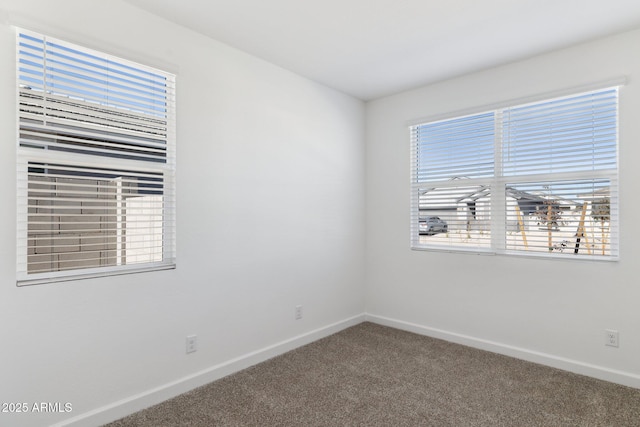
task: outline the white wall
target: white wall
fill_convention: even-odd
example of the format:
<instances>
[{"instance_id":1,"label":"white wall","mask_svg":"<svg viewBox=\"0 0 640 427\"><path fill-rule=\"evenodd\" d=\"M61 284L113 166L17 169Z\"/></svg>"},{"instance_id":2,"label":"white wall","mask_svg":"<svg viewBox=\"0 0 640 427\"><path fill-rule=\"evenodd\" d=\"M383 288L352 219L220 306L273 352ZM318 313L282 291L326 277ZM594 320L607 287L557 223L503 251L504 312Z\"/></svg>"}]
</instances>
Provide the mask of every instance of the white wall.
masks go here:
<instances>
[{"instance_id":1,"label":"white wall","mask_svg":"<svg viewBox=\"0 0 640 427\"><path fill-rule=\"evenodd\" d=\"M94 1L1 0L0 11L0 197L0 402L70 402L72 413L0 415L0 425L37 426L76 420L75 425L95 425L357 322L364 310L364 106L361 102L153 16L118 0ZM15 140L15 37L12 23L177 73L178 94L177 239L177 270L17 288L15 284ZM185 355L185 336L197 333L199 349L195 354ZM294 321L294 306L303 305L304 319Z\"/></svg>"},{"instance_id":2,"label":"white wall","mask_svg":"<svg viewBox=\"0 0 640 427\"><path fill-rule=\"evenodd\" d=\"M375 321L556 366L622 383L640 387L640 297L637 224L640 201L638 197L640 146L640 54L640 30L577 46L377 100L367 104L366 157L367 258L366 262L367 310ZM614 263L527 259L505 256L491 256L413 251L409 250L409 142L407 121L594 83L622 75L629 79L620 96L620 140L621 260ZM620 332L620 348L604 347L604 331L607 327Z\"/></svg>"}]
</instances>

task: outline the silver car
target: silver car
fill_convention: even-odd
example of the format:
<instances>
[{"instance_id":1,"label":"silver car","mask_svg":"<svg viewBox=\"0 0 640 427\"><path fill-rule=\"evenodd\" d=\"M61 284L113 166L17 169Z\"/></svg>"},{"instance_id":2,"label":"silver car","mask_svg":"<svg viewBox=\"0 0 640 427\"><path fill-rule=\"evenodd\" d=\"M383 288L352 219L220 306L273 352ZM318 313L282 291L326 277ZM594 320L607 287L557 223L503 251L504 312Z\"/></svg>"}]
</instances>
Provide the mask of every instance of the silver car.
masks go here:
<instances>
[{"instance_id":1,"label":"silver car","mask_svg":"<svg viewBox=\"0 0 640 427\"><path fill-rule=\"evenodd\" d=\"M437 216L430 216L419 220L419 235L433 235L439 233L447 233L448 229L448 223Z\"/></svg>"}]
</instances>

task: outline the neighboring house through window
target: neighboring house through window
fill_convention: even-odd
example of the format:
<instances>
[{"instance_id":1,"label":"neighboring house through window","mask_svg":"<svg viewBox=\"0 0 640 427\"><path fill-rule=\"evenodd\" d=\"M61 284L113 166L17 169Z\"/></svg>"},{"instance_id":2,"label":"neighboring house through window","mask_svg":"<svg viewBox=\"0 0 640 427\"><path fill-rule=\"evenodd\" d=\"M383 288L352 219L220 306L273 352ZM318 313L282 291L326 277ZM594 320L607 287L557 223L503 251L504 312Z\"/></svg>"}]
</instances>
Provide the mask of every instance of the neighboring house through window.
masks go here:
<instances>
[{"instance_id":1,"label":"neighboring house through window","mask_svg":"<svg viewBox=\"0 0 640 427\"><path fill-rule=\"evenodd\" d=\"M17 68L19 133L18 144L18 251L17 270L18 284L29 284L155 269L173 268L175 264L175 93L175 76L167 73L35 33L19 30L17 37L18 61Z\"/></svg>"},{"instance_id":2,"label":"neighboring house through window","mask_svg":"<svg viewBox=\"0 0 640 427\"><path fill-rule=\"evenodd\" d=\"M619 224L618 217L618 86L523 104L511 105L484 112L411 125L411 245L413 249L433 249L600 259L617 259Z\"/></svg>"}]
</instances>

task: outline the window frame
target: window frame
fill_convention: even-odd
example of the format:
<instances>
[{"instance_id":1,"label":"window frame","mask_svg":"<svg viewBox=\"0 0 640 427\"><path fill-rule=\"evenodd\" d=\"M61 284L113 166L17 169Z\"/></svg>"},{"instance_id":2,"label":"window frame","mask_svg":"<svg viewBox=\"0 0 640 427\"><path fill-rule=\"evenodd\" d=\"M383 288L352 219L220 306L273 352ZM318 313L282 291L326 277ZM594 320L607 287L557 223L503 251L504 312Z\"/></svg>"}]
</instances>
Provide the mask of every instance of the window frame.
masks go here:
<instances>
[{"instance_id":1,"label":"window frame","mask_svg":"<svg viewBox=\"0 0 640 427\"><path fill-rule=\"evenodd\" d=\"M618 261L620 227L618 190L619 182L619 167L618 154L620 145L619 122L621 89L626 82L626 77L619 77L606 81L494 104L487 106L413 120L407 122L409 132L410 148L410 250L480 254L485 255L503 255L550 259L567 259L589 261ZM538 176L525 174L518 176L504 174L502 158L503 148L503 110L565 98L569 99L578 96L607 90L616 90L615 145L616 161L614 170L577 172L558 172L549 176L542 173ZM609 254L605 256L576 256L572 253L542 252L508 249L507 232L508 226L507 185L530 183L535 178L561 183L563 179L577 180L582 179L608 179L611 187L610 202L615 208L610 211L610 226ZM420 160L419 155L420 146L415 130L420 126L490 113L495 113L494 174L490 177L469 178L462 181L419 181ZM473 246L421 243L419 231L420 209L420 193L427 187L432 187L436 184L442 189L476 186L487 186L491 195L490 200L490 243L486 246Z\"/></svg>"},{"instance_id":2,"label":"window frame","mask_svg":"<svg viewBox=\"0 0 640 427\"><path fill-rule=\"evenodd\" d=\"M16 261L16 286L33 285L98 277L172 269L176 269L176 225L175 202L176 141L175 74L152 67L75 43L37 32L15 27L16 37L16 129L17 222L16 233L17 256ZM20 40L21 34L42 39L43 46L48 42L75 49L83 54L95 55L102 60L115 62L117 66L131 67L134 72L154 73L165 78L162 120L166 129L163 151L164 161L152 160L125 154L120 155L109 152L107 146L97 145L100 154L83 152L83 149L49 149L48 143L44 142L38 147L21 143L21 90L25 89L21 75L21 57ZM119 260L109 265L82 267L59 268L40 272L29 272L29 265L29 231L30 218L29 200L33 191L29 189L29 168L33 163L72 168L83 168L114 173L129 173L161 177L160 186L152 184L161 194L159 199L160 207L154 207L151 214L161 212L161 220L154 218L154 225L146 225L149 230L153 227L158 230L161 221L161 230L152 232L163 241L158 248L159 256L151 254L147 256L151 261L132 262ZM83 99L69 97L70 102L86 107L93 105L102 110L112 109L112 113L101 111L106 117L115 117L121 109L108 107L101 102L91 103ZM138 193L132 199L143 200L145 194L150 194L150 190L143 191L145 183L140 178L134 185ZM79 119L75 122L78 129L93 125L95 121ZM96 175L84 175L80 172L77 181L94 180ZM80 186L78 191L91 193L90 186ZM117 221L121 224L127 224L126 216L122 215ZM46 96L55 97L45 90L41 92L45 97L42 102L46 102ZM102 140L98 138L96 144L104 144L108 139ZM61 142L53 137L53 146ZM148 215L141 207L139 215ZM107 125L103 130L109 132L111 128ZM57 243L51 243L52 253ZM130 145L123 144L124 150Z\"/></svg>"}]
</instances>

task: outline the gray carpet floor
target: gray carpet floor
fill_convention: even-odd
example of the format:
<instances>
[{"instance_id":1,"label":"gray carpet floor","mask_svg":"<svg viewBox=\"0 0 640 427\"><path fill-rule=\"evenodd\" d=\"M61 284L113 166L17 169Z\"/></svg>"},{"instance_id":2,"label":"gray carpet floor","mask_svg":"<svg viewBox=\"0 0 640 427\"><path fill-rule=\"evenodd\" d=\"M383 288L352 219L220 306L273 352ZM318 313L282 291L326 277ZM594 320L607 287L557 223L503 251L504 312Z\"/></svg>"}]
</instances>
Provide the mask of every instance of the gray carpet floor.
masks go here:
<instances>
[{"instance_id":1,"label":"gray carpet floor","mask_svg":"<svg viewBox=\"0 0 640 427\"><path fill-rule=\"evenodd\" d=\"M622 386L512 358L370 323L363 323L224 378L112 423L108 427L153 426L437 426L640 426L640 390Z\"/></svg>"}]
</instances>

